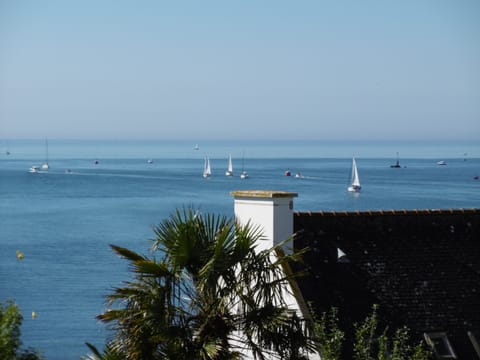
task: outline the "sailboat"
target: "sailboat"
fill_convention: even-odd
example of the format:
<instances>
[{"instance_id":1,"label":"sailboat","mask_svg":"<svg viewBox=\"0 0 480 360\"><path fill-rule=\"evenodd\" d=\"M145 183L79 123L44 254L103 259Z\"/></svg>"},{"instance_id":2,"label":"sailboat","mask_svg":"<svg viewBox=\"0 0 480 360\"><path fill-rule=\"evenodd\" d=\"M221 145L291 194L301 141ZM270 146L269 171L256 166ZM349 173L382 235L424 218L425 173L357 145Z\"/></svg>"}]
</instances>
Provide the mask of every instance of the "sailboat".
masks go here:
<instances>
[{"instance_id":1,"label":"sailboat","mask_svg":"<svg viewBox=\"0 0 480 360\"><path fill-rule=\"evenodd\" d=\"M48 161L49 159L48 154L49 156L48 151L48 141L46 138L45 142L46 148L46 161L45 163L41 165L41 170L46 171L50 170L49 169L49 165Z\"/></svg>"},{"instance_id":2,"label":"sailboat","mask_svg":"<svg viewBox=\"0 0 480 360\"><path fill-rule=\"evenodd\" d=\"M395 164L390 165L391 168L401 168L400 164L399 163L399 155L397 151L397 159Z\"/></svg>"},{"instance_id":3,"label":"sailboat","mask_svg":"<svg viewBox=\"0 0 480 360\"><path fill-rule=\"evenodd\" d=\"M228 165L227 170L225 174L227 176L233 176L233 167L231 154L229 154Z\"/></svg>"},{"instance_id":4,"label":"sailboat","mask_svg":"<svg viewBox=\"0 0 480 360\"><path fill-rule=\"evenodd\" d=\"M355 157L353 157L352 160L351 180L351 185L346 189L350 192L360 192L361 188L358 172L356 164Z\"/></svg>"},{"instance_id":5,"label":"sailboat","mask_svg":"<svg viewBox=\"0 0 480 360\"><path fill-rule=\"evenodd\" d=\"M242 171L240 177L241 179L245 179L249 177L248 173L244 170L244 155L242 155Z\"/></svg>"},{"instance_id":6,"label":"sailboat","mask_svg":"<svg viewBox=\"0 0 480 360\"><path fill-rule=\"evenodd\" d=\"M203 173L203 177L206 178L211 176L211 168L209 159L206 155L205 160L204 169Z\"/></svg>"}]
</instances>

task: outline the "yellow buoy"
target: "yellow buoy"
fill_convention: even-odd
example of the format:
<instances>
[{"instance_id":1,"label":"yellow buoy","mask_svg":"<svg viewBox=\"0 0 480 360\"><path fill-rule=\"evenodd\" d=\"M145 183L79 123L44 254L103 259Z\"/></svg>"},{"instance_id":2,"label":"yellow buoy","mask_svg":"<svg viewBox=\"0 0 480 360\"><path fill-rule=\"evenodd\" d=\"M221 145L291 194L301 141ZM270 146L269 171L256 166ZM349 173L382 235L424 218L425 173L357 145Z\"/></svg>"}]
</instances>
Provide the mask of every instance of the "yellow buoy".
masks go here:
<instances>
[{"instance_id":1,"label":"yellow buoy","mask_svg":"<svg viewBox=\"0 0 480 360\"><path fill-rule=\"evenodd\" d=\"M38 316L37 315L35 311L32 311L32 315L31 313L32 319L34 319Z\"/></svg>"},{"instance_id":2,"label":"yellow buoy","mask_svg":"<svg viewBox=\"0 0 480 360\"><path fill-rule=\"evenodd\" d=\"M17 249L16 254L18 260L22 260L24 257L23 253L19 250L18 251Z\"/></svg>"}]
</instances>

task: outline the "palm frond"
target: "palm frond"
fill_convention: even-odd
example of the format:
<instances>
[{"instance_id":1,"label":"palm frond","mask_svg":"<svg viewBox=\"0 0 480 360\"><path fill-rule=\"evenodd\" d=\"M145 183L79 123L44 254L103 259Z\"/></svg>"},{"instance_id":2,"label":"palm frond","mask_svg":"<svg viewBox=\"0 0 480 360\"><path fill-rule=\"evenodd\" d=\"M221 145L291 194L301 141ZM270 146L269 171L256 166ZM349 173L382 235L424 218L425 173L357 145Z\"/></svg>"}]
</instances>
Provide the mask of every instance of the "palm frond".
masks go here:
<instances>
[{"instance_id":1,"label":"palm frond","mask_svg":"<svg viewBox=\"0 0 480 360\"><path fill-rule=\"evenodd\" d=\"M134 271L143 275L144 276L156 277L160 277L160 278L173 276L173 275L167 265L163 263L159 263L149 260L140 260L133 263Z\"/></svg>"},{"instance_id":2,"label":"palm frond","mask_svg":"<svg viewBox=\"0 0 480 360\"><path fill-rule=\"evenodd\" d=\"M111 244L110 247L119 255L131 261L137 261L144 260L145 258L139 254L133 251L126 248Z\"/></svg>"},{"instance_id":3,"label":"palm frond","mask_svg":"<svg viewBox=\"0 0 480 360\"><path fill-rule=\"evenodd\" d=\"M89 348L92 353L86 356L81 357L82 360L125 360L126 356L123 352L115 348L112 344L108 344L104 350L103 355L93 344L86 342L86 346Z\"/></svg>"}]
</instances>

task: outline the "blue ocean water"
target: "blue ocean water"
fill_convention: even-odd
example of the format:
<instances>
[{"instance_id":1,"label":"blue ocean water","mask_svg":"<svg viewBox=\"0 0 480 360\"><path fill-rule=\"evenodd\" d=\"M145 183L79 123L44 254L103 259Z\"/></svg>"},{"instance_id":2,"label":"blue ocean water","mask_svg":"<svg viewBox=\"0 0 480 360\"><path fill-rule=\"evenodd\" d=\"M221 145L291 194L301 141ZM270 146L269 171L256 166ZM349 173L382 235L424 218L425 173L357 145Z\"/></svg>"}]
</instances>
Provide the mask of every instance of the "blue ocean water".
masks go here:
<instances>
[{"instance_id":1,"label":"blue ocean water","mask_svg":"<svg viewBox=\"0 0 480 360\"><path fill-rule=\"evenodd\" d=\"M480 181L473 178L480 175L480 142L425 143L317 142L199 142L199 150L194 150L194 143L187 141L83 141L49 140L48 147L49 172L32 174L27 171L31 165L40 165L47 158L45 140L25 141L2 141L12 154L0 154L0 301L13 298L19 305L25 318L22 328L22 340L26 346L40 349L47 359L76 359L87 353L86 340L102 348L109 333L105 326L94 319L105 308L104 297L129 276L126 262L114 256L108 245L113 243L147 254L153 233L152 228L179 207L194 206L202 211L233 215L233 199L229 192L242 189L265 189L297 192L295 210L336 210L480 208ZM363 191L356 196L347 192L352 154L356 156ZM207 179L202 178L203 158L206 154L211 158L213 176ZM224 177L229 152L234 159L234 178ZM289 168L293 174L301 171L303 178L287 177L282 174ZM396 151L400 154L401 169L389 168L396 159ZM251 177L246 180L239 179L242 164ZM19 261L16 256L17 249L23 251L24 259ZM436 165L438 160L446 160L447 166ZM36 311L37 317L32 320L31 311Z\"/></svg>"}]
</instances>

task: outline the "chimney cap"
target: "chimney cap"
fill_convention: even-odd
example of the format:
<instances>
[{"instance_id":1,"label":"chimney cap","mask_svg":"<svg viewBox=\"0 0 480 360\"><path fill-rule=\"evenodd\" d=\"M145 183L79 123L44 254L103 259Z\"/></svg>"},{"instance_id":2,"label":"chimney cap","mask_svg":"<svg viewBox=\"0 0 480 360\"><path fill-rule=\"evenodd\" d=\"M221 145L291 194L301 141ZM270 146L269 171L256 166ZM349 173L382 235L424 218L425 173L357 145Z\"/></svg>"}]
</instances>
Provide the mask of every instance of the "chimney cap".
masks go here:
<instances>
[{"instance_id":1,"label":"chimney cap","mask_svg":"<svg viewBox=\"0 0 480 360\"><path fill-rule=\"evenodd\" d=\"M238 190L230 192L233 197L239 197L260 198L289 198L298 197L298 193L282 191L268 190Z\"/></svg>"}]
</instances>

